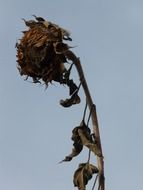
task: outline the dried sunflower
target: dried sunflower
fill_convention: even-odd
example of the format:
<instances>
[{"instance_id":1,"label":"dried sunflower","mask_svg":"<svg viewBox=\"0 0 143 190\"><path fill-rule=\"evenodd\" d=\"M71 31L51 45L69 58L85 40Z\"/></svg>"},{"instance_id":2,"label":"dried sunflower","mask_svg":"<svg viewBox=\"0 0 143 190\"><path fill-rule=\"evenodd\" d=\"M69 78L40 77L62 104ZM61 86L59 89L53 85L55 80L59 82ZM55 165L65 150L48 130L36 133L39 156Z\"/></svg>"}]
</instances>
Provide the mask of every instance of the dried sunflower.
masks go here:
<instances>
[{"instance_id":1,"label":"dried sunflower","mask_svg":"<svg viewBox=\"0 0 143 190\"><path fill-rule=\"evenodd\" d=\"M18 63L17 67L21 75L25 75L27 78L30 77L32 78L34 83L43 81L46 86L53 81L59 82L61 84L66 84L70 90L69 94L72 95L78 88L74 82L69 77L69 72L71 69L67 70L65 66L67 59L64 53L69 50L69 46L65 43L63 43L63 40L70 40L71 42L70 34L68 31L62 28L57 25L45 20L44 18L33 15L37 21L31 20L27 21L24 19L25 24L28 28L28 30L24 31L22 37L16 45L17 51L17 63ZM77 103L80 103L79 99Z\"/></svg>"}]
</instances>

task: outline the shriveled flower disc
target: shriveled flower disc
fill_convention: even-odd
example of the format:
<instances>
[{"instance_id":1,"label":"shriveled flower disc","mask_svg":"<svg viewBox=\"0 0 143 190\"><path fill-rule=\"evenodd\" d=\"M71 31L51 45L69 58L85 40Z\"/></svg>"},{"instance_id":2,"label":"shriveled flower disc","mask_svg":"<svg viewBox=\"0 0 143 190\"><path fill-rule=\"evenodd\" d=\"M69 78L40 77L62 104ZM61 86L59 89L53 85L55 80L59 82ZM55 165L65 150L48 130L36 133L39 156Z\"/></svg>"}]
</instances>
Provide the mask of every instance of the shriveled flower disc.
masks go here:
<instances>
[{"instance_id":1,"label":"shriveled flower disc","mask_svg":"<svg viewBox=\"0 0 143 190\"><path fill-rule=\"evenodd\" d=\"M46 21L40 17L36 17L37 22L33 20L27 21L24 20L26 25L28 26L28 30L23 32L23 36L20 40L16 45L17 51L17 58L18 68L21 75L25 75L28 77L26 78L31 77L33 78L33 82L40 82L41 79L46 85L53 80L62 83L63 78L63 74L65 71L64 63L67 62L65 56L64 57L64 52L68 50L68 45L63 43L63 39L71 40L67 31L59 27L59 26Z\"/></svg>"},{"instance_id":2,"label":"shriveled flower disc","mask_svg":"<svg viewBox=\"0 0 143 190\"><path fill-rule=\"evenodd\" d=\"M67 62L66 57L66 53L69 49L69 46L65 43L63 43L63 40L71 40L69 32L55 24L51 23L40 17L36 17L34 14L36 21L32 20L26 21L23 19L25 23L29 30L23 31L23 36L16 45L17 51L17 61L18 65L17 66L21 75L25 75L27 80L28 76L32 78L34 83L43 81L47 87L50 82L55 81L61 84L66 84L69 88L69 94L71 97L65 100L60 100L60 104L65 107L69 107L72 105L80 103L80 98L77 93L79 89L73 81L73 80L69 78L71 70L73 63L67 71L64 64ZM69 57L67 58L72 60Z\"/></svg>"}]
</instances>

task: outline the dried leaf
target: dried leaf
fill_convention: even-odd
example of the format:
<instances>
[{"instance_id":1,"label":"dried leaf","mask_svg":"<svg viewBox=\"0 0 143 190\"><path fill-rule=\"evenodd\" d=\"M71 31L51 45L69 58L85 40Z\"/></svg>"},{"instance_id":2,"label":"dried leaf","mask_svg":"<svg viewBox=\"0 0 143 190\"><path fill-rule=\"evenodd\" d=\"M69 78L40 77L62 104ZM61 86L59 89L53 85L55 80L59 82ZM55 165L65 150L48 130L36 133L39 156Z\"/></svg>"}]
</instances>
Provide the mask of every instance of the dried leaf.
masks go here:
<instances>
[{"instance_id":1,"label":"dried leaf","mask_svg":"<svg viewBox=\"0 0 143 190\"><path fill-rule=\"evenodd\" d=\"M75 142L74 142L73 146L74 146L72 150L71 154L69 154L69 155L65 157L66 158L59 163L61 163L66 161L70 161L74 158L72 157L77 157L75 156L79 155L83 148L83 145L79 143Z\"/></svg>"},{"instance_id":2,"label":"dried leaf","mask_svg":"<svg viewBox=\"0 0 143 190\"><path fill-rule=\"evenodd\" d=\"M91 136L89 138L89 135L86 131L82 129L78 129L78 133L82 142L83 145L87 147L96 155L100 157L102 157L102 155L97 143L93 142Z\"/></svg>"},{"instance_id":3,"label":"dried leaf","mask_svg":"<svg viewBox=\"0 0 143 190\"><path fill-rule=\"evenodd\" d=\"M102 155L97 143L92 137L90 128L85 124L84 120L83 120L80 125L80 126L74 128L72 134L73 132L72 139L72 140L77 142L77 141L81 143L83 145L90 149L94 154L100 157L102 157Z\"/></svg>"},{"instance_id":4,"label":"dried leaf","mask_svg":"<svg viewBox=\"0 0 143 190\"><path fill-rule=\"evenodd\" d=\"M60 105L62 105L64 107L69 107L75 104L79 104L80 102L80 98L77 94L73 94L71 97L71 98L64 100L60 100Z\"/></svg>"},{"instance_id":5,"label":"dried leaf","mask_svg":"<svg viewBox=\"0 0 143 190\"><path fill-rule=\"evenodd\" d=\"M75 127L72 131L72 138L71 138L74 142L78 142L82 143L82 142L79 135L78 130L80 129L86 131L86 135L87 133L89 137L91 133L91 132L90 128L87 126L86 125L84 121L84 119L80 124L80 126Z\"/></svg>"},{"instance_id":6,"label":"dried leaf","mask_svg":"<svg viewBox=\"0 0 143 190\"><path fill-rule=\"evenodd\" d=\"M73 146L74 146L72 150L71 154L69 154L69 155L65 157L66 158L59 163L66 161L70 161L74 158L72 157L77 157L75 156L79 155L83 148L83 145L81 141L80 137L78 133L78 129L82 128L84 126L81 126L82 125L84 125L84 122L82 122L81 121L81 125L79 126L74 128L72 132L72 137L70 138L74 141ZM86 129L89 130L91 129Z\"/></svg>"},{"instance_id":7,"label":"dried leaf","mask_svg":"<svg viewBox=\"0 0 143 190\"><path fill-rule=\"evenodd\" d=\"M98 173L99 171L97 167L91 164L87 163L81 163L76 171L75 170L73 182L75 187L78 187L78 190L85 190L86 188L86 186L88 182L92 177L92 176L94 173Z\"/></svg>"},{"instance_id":8,"label":"dried leaf","mask_svg":"<svg viewBox=\"0 0 143 190\"><path fill-rule=\"evenodd\" d=\"M84 172L83 174L84 170L84 164L82 167L82 164L78 166L80 167L75 171L74 176L73 182L75 187L78 187L79 190L85 190L86 188L85 187L84 176Z\"/></svg>"}]
</instances>

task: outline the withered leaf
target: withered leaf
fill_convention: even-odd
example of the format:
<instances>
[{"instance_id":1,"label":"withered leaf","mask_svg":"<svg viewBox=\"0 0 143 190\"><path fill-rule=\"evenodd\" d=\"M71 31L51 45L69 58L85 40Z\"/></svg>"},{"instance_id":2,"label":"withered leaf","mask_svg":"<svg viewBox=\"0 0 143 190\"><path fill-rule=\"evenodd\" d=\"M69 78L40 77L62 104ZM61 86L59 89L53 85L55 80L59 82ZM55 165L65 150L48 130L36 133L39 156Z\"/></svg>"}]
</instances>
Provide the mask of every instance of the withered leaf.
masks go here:
<instances>
[{"instance_id":1,"label":"withered leaf","mask_svg":"<svg viewBox=\"0 0 143 190\"><path fill-rule=\"evenodd\" d=\"M99 171L97 167L89 163L81 163L78 168L75 172L74 174L73 181L75 187L78 187L78 190L86 190L86 186L88 182L92 177L92 176L94 173L98 173Z\"/></svg>"},{"instance_id":2,"label":"withered leaf","mask_svg":"<svg viewBox=\"0 0 143 190\"><path fill-rule=\"evenodd\" d=\"M86 135L88 135L88 138L90 138L91 131L89 127L87 126L86 125L83 119L82 122L81 121L80 126L75 127L72 131L72 138L71 139L76 142L81 142L82 144L82 142L79 135L78 130L80 129L85 131Z\"/></svg>"},{"instance_id":3,"label":"withered leaf","mask_svg":"<svg viewBox=\"0 0 143 190\"><path fill-rule=\"evenodd\" d=\"M86 146L88 148L96 155L100 157L102 157L102 155L97 143L92 137L90 128L85 124L84 120L83 120L80 125L80 126L74 128L72 132L73 133L72 135L72 139L73 141L82 143L82 145Z\"/></svg>"},{"instance_id":4,"label":"withered leaf","mask_svg":"<svg viewBox=\"0 0 143 190\"><path fill-rule=\"evenodd\" d=\"M72 157L77 157L75 156L79 155L83 148L83 146L82 142L78 133L78 129L82 128L83 126L80 125L80 126L75 127L72 132L72 137L70 138L74 141L73 146L74 146L72 150L71 154L69 154L69 155L65 157L66 158L59 163L66 161L70 161L74 158ZM82 120L81 124L84 125L84 123Z\"/></svg>"},{"instance_id":5,"label":"withered leaf","mask_svg":"<svg viewBox=\"0 0 143 190\"><path fill-rule=\"evenodd\" d=\"M72 157L77 157L75 156L79 155L83 148L83 145L80 143L74 142L73 145L74 146L72 150L71 154L69 154L69 155L65 157L66 158L59 163L61 163L66 161L70 161L74 158Z\"/></svg>"},{"instance_id":6,"label":"withered leaf","mask_svg":"<svg viewBox=\"0 0 143 190\"><path fill-rule=\"evenodd\" d=\"M80 98L77 94L73 94L71 97L71 98L64 100L60 100L60 105L62 105L64 107L69 107L75 104L79 104L80 102Z\"/></svg>"},{"instance_id":7,"label":"withered leaf","mask_svg":"<svg viewBox=\"0 0 143 190\"><path fill-rule=\"evenodd\" d=\"M87 147L96 155L100 157L102 157L102 155L97 143L93 142L91 136L89 138L89 133L88 135L86 131L82 129L78 129L78 133L82 142L83 145Z\"/></svg>"}]
</instances>

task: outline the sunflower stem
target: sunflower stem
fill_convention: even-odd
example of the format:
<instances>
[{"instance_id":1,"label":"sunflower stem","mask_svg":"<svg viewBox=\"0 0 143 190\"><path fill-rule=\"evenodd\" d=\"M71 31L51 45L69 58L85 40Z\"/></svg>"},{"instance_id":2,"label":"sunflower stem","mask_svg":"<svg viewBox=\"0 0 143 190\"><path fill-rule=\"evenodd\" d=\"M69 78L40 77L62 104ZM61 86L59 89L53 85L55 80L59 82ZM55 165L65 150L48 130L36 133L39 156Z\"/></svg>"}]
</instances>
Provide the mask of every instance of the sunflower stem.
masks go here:
<instances>
[{"instance_id":1,"label":"sunflower stem","mask_svg":"<svg viewBox=\"0 0 143 190\"><path fill-rule=\"evenodd\" d=\"M80 60L72 51L68 50L65 54L68 59L73 61L77 70L81 84L83 88L86 98L89 109L90 111L92 108L91 116L93 128L93 132L96 138L102 155L102 148L100 136L98 120L97 116L96 107L93 103L92 97L91 97L90 93L85 77L80 61ZM97 155L97 161L99 172L98 183L99 181L99 190L105 190L105 185L104 168L104 164L103 155L102 157L98 157Z\"/></svg>"}]
</instances>

